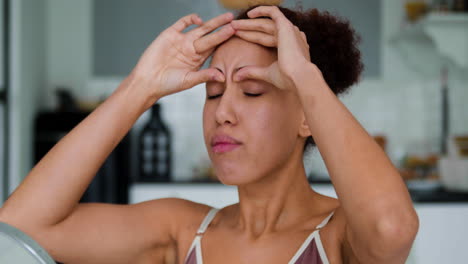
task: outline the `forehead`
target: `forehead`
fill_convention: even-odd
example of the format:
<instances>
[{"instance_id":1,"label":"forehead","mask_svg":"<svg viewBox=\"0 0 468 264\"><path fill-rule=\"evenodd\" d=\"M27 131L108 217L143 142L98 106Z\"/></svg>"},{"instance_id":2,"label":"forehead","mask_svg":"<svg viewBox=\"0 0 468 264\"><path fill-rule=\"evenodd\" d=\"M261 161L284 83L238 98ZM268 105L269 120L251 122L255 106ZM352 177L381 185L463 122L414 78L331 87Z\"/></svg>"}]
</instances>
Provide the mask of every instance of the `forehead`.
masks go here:
<instances>
[{"instance_id":1,"label":"forehead","mask_svg":"<svg viewBox=\"0 0 468 264\"><path fill-rule=\"evenodd\" d=\"M214 53L211 62L211 66L216 67L223 67L228 68L231 66L244 66L251 65L264 66L268 66L276 60L276 50L243 40L236 37L234 37L220 45Z\"/></svg>"}]
</instances>

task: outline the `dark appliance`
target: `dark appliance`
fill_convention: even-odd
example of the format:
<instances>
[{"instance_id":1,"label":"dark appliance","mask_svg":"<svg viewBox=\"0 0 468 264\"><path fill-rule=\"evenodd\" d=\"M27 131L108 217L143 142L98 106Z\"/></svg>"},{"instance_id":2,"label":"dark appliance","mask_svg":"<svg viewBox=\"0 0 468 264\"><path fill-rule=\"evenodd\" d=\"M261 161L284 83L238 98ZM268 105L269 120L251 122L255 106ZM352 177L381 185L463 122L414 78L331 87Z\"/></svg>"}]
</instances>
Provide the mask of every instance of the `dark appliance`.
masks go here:
<instances>
[{"instance_id":1,"label":"dark appliance","mask_svg":"<svg viewBox=\"0 0 468 264\"><path fill-rule=\"evenodd\" d=\"M128 198L129 176L128 156L129 142L127 135L117 146L109 156L97 173L97 174L84 194L80 202L96 202L120 204L128 204ZM36 163L62 138L84 119L90 112L70 111L46 111L38 113L35 120L34 145L34 162Z\"/></svg>"}]
</instances>

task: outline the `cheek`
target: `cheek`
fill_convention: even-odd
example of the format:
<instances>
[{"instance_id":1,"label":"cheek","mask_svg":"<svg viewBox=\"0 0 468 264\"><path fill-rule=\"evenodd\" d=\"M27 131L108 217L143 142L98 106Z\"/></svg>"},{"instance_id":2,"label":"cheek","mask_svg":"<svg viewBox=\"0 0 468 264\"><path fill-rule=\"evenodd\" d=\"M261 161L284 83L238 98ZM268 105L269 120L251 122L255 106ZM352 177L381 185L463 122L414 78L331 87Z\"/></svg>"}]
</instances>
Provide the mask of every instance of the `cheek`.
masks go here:
<instances>
[{"instance_id":1,"label":"cheek","mask_svg":"<svg viewBox=\"0 0 468 264\"><path fill-rule=\"evenodd\" d=\"M244 120L249 129L249 138L251 138L250 142L255 145L258 150L264 153L282 151L286 148L291 147L296 139L297 135L298 121L294 109L289 106L285 103L276 102L272 102L263 106L257 107L255 111L249 111L249 113L243 116L248 116Z\"/></svg>"}]
</instances>

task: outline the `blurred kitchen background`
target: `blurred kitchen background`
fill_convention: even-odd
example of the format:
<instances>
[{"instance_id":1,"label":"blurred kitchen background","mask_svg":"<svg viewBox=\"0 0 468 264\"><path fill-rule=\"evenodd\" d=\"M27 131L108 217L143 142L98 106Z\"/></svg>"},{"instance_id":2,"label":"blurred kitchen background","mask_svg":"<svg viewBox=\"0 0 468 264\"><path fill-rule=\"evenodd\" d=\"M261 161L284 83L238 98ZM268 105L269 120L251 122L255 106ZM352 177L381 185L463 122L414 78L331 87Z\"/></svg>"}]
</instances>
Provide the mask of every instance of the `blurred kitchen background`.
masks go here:
<instances>
[{"instance_id":1,"label":"blurred kitchen background","mask_svg":"<svg viewBox=\"0 0 468 264\"><path fill-rule=\"evenodd\" d=\"M420 217L421 227L408 263L465 263L468 255L465 249L467 233L465 226L468 217L468 0L302 0L284 0L284 6L293 7L300 5L305 9L316 7L349 19L362 39L361 46L365 68L361 82L340 98L370 134L374 136L400 171L408 186ZM205 20L226 11L216 0L178 0L168 1L144 0L1 0L0 51L0 147L0 190L2 203L47 151L110 94L131 70L144 50L159 33L184 15L195 12ZM211 169L202 134L202 110L205 95L204 84L184 92L163 98L157 106L143 114L127 136L106 161L83 198L83 202L133 203L166 196L177 196L218 206L236 202L235 188L218 184ZM304 157L312 188L332 196L336 196L318 149Z\"/></svg>"}]
</instances>

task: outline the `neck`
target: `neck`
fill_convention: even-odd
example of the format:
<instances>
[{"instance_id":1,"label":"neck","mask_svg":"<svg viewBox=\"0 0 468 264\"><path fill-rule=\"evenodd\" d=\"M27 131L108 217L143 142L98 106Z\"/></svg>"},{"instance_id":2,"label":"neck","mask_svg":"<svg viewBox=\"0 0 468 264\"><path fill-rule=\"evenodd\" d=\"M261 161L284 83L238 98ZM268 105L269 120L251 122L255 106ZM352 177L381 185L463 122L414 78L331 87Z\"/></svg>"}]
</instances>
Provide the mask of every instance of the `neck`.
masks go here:
<instances>
[{"instance_id":1,"label":"neck","mask_svg":"<svg viewBox=\"0 0 468 264\"><path fill-rule=\"evenodd\" d=\"M305 219L313 208L313 202L314 194L307 180L302 160L302 152L295 151L298 155L293 155L284 167L278 170L273 174L264 177L259 181L240 186L238 186L239 200L238 223L242 230L246 231L250 238L256 239L263 235L293 226L298 220Z\"/></svg>"}]
</instances>

